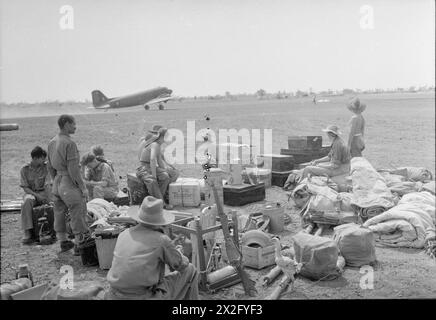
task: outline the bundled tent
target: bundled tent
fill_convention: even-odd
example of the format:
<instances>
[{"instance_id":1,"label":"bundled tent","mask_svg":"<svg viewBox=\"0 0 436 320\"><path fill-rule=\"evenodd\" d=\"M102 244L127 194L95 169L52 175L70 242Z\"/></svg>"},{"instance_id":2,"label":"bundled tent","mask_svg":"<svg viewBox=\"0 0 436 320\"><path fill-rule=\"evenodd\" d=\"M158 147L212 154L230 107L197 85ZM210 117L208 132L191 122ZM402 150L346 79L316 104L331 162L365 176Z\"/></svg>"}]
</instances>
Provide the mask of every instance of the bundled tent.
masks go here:
<instances>
[{"instance_id":1,"label":"bundled tent","mask_svg":"<svg viewBox=\"0 0 436 320\"><path fill-rule=\"evenodd\" d=\"M387 186L391 192L399 195L400 197L408 193L416 192L421 191L423 187L423 183L419 181L407 181L406 177L402 175L394 174L387 172L380 172L386 182Z\"/></svg>"},{"instance_id":2,"label":"bundled tent","mask_svg":"<svg viewBox=\"0 0 436 320\"><path fill-rule=\"evenodd\" d=\"M407 171L407 179L410 181L414 181L427 182L431 180L432 180L433 176L431 172L427 169L422 167L405 167L403 168L399 168L399 170L404 169Z\"/></svg>"},{"instance_id":3,"label":"bundled tent","mask_svg":"<svg viewBox=\"0 0 436 320\"><path fill-rule=\"evenodd\" d=\"M366 221L363 225L377 234L376 241L379 241L383 245L395 247L401 247L424 248L426 242L435 238L435 196L428 192L416 192L407 194L399 201L398 205L381 214Z\"/></svg>"},{"instance_id":4,"label":"bundled tent","mask_svg":"<svg viewBox=\"0 0 436 320\"><path fill-rule=\"evenodd\" d=\"M351 173L353 188L353 197L351 204L356 207L361 217L364 221L381 213L394 206L395 204L394 197L393 195L387 186L385 180L364 157L355 157L351 159Z\"/></svg>"},{"instance_id":5,"label":"bundled tent","mask_svg":"<svg viewBox=\"0 0 436 320\"><path fill-rule=\"evenodd\" d=\"M92 224L91 226L99 225L106 226L110 225L106 220L108 217L121 216L125 215L127 211L127 207L118 207L112 203L100 198L97 198L87 202L87 213L88 211L87 217L88 223Z\"/></svg>"}]
</instances>

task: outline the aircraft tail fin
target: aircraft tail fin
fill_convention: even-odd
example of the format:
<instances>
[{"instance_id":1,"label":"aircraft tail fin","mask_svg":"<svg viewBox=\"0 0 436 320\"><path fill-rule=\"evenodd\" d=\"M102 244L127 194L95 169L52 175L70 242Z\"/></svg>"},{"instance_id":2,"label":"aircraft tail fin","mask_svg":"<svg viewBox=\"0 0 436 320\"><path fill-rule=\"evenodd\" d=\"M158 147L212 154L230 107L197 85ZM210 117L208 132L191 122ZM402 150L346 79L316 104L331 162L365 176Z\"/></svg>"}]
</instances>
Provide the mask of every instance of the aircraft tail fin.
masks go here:
<instances>
[{"instance_id":1,"label":"aircraft tail fin","mask_svg":"<svg viewBox=\"0 0 436 320\"><path fill-rule=\"evenodd\" d=\"M99 90L95 90L93 91L92 92L92 98L93 106L95 107L99 107L105 104L106 104L109 99L100 91Z\"/></svg>"}]
</instances>

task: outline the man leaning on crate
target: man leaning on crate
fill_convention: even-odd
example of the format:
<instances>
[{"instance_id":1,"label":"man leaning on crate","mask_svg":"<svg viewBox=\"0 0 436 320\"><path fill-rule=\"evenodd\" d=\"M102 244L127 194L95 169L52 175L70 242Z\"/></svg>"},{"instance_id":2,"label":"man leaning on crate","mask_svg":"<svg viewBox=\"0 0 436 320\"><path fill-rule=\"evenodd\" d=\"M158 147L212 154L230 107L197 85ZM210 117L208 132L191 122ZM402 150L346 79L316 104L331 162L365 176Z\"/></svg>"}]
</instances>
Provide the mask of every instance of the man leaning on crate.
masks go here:
<instances>
[{"instance_id":1,"label":"man leaning on crate","mask_svg":"<svg viewBox=\"0 0 436 320\"><path fill-rule=\"evenodd\" d=\"M34 227L33 222L33 208L36 206L49 203L51 201L50 196L50 180L46 163L47 152L39 146L36 146L31 152L31 162L23 167L20 172L20 186L24 191L25 193L23 197L24 202L21 209L21 213L22 227L24 234L22 242L27 245L35 242L35 234L32 232Z\"/></svg>"}]
</instances>

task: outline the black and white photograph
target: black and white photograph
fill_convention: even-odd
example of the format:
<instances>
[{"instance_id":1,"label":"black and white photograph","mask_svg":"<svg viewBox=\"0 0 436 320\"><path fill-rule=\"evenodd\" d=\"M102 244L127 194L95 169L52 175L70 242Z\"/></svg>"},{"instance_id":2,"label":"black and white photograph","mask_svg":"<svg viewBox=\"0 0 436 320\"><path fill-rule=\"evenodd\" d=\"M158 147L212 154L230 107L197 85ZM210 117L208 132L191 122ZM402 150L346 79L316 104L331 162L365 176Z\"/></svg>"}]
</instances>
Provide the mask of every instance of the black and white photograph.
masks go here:
<instances>
[{"instance_id":1,"label":"black and white photograph","mask_svg":"<svg viewBox=\"0 0 436 320\"><path fill-rule=\"evenodd\" d=\"M274 314L270 300L307 301L436 300L435 138L435 0L128 0L0 0L0 28L1 300L166 300L170 304L155 305L166 318L263 317ZM184 300L205 301L196 304Z\"/></svg>"}]
</instances>

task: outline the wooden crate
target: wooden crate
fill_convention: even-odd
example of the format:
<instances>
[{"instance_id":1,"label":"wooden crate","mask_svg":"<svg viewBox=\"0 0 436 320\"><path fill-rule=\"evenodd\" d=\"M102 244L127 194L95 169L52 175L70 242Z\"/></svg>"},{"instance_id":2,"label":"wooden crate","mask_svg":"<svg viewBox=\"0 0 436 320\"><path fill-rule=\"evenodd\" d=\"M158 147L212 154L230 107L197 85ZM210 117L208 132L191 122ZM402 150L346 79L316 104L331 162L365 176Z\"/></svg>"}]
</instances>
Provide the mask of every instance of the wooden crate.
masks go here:
<instances>
[{"instance_id":1,"label":"wooden crate","mask_svg":"<svg viewBox=\"0 0 436 320\"><path fill-rule=\"evenodd\" d=\"M262 154L257 156L258 161L263 162L264 164L264 168L270 169L273 171L278 172L282 172L289 171L294 169L294 159L292 155L269 154Z\"/></svg>"},{"instance_id":2,"label":"wooden crate","mask_svg":"<svg viewBox=\"0 0 436 320\"><path fill-rule=\"evenodd\" d=\"M259 247L258 248L242 245L243 265L245 266L257 269L261 269L275 264L275 246L271 245L263 248Z\"/></svg>"},{"instance_id":3,"label":"wooden crate","mask_svg":"<svg viewBox=\"0 0 436 320\"><path fill-rule=\"evenodd\" d=\"M288 136L288 147L291 149L308 149L317 150L321 149L322 145L322 136Z\"/></svg>"}]
</instances>

